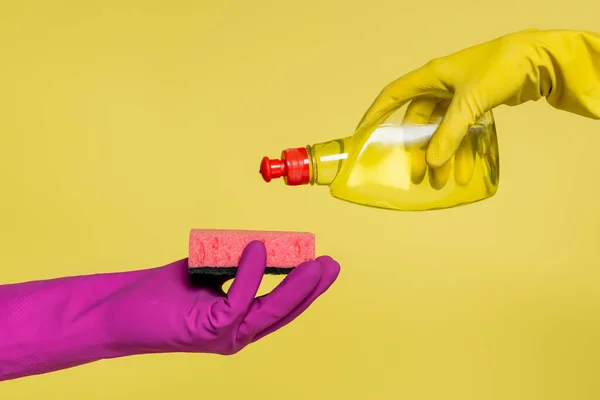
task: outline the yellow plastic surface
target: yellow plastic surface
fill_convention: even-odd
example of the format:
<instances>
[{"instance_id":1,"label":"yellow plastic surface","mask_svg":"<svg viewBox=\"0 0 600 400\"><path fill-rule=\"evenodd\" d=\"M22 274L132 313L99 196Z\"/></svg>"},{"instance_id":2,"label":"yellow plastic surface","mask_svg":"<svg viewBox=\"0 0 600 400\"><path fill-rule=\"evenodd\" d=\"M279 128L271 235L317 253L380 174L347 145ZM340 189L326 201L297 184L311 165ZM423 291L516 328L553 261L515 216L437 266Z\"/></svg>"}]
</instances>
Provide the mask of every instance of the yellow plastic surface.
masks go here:
<instances>
[{"instance_id":1,"label":"yellow plastic surface","mask_svg":"<svg viewBox=\"0 0 600 400\"><path fill-rule=\"evenodd\" d=\"M439 125L439 120L445 109L445 104L433 101L430 110L407 108L403 123L384 123L367 133L363 132L339 141L344 146L334 149L329 143L312 145L316 183L330 185L330 192L334 197L362 205L401 211L420 211L441 209L465 205L487 199L496 193L499 183L499 152L494 118L491 110L470 127L457 151L450 160L440 167L429 167L426 162L426 151L432 135ZM341 152L342 156L337 163L329 161Z\"/></svg>"}]
</instances>

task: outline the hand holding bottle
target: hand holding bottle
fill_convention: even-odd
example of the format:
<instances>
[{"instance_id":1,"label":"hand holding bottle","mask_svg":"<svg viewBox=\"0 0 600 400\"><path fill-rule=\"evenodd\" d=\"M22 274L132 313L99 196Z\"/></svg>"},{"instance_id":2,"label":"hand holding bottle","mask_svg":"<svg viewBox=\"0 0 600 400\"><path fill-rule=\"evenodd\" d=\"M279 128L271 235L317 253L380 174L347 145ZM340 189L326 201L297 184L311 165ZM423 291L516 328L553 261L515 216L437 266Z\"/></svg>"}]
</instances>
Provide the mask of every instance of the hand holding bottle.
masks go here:
<instances>
[{"instance_id":1,"label":"hand holding bottle","mask_svg":"<svg viewBox=\"0 0 600 400\"><path fill-rule=\"evenodd\" d=\"M405 121L420 123L440 117L439 111L445 111L440 124L423 153L426 162L439 176L448 160L456 153L457 162L465 158L460 155L462 141L469 127L487 112L500 105L514 106L530 101L537 101L543 97L555 108L595 119L600 119L600 34L577 31L545 30L528 29L498 38L431 61L422 67L403 76L386 86L366 112L359 125L359 129L379 124L396 110L410 101ZM418 166L413 164L413 179L419 179L420 174ZM424 162L421 169L427 169Z\"/></svg>"},{"instance_id":2,"label":"hand holding bottle","mask_svg":"<svg viewBox=\"0 0 600 400\"><path fill-rule=\"evenodd\" d=\"M281 160L262 159L261 173L267 183L273 178L283 177L288 185L328 185L332 196L359 204L395 210L429 210L453 207L488 199L496 193L499 182L499 153L492 109L500 105L512 106L545 98L552 107L600 120L600 34L574 31L528 29L501 37L434 60L388 84L369 108L352 136L283 151ZM403 124L388 123L388 118L408 103Z\"/></svg>"}]
</instances>

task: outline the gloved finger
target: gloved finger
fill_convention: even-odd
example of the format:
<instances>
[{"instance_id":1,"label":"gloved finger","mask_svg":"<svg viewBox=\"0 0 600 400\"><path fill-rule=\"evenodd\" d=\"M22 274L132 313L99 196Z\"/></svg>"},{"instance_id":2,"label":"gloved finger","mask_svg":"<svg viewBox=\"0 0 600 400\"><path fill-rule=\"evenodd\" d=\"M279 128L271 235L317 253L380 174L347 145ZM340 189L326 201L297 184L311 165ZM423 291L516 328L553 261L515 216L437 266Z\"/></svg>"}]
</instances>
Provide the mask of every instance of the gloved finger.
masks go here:
<instances>
[{"instance_id":1,"label":"gloved finger","mask_svg":"<svg viewBox=\"0 0 600 400\"><path fill-rule=\"evenodd\" d=\"M426 156L427 163L432 167L440 167L447 164L458 148L464 137L468 131L470 125L474 124L480 113L470 97L457 94L452 100L444 117L429 144Z\"/></svg>"},{"instance_id":2,"label":"gloved finger","mask_svg":"<svg viewBox=\"0 0 600 400\"><path fill-rule=\"evenodd\" d=\"M316 259L322 266L322 275L320 280L309 296L304 299L296 308L284 317L270 326L266 328L256 335L252 341L255 342L283 327L293 321L307 309L314 301L331 287L339 275L340 269L340 265L330 257L326 256L323 256Z\"/></svg>"},{"instance_id":3,"label":"gloved finger","mask_svg":"<svg viewBox=\"0 0 600 400\"><path fill-rule=\"evenodd\" d=\"M411 101L407 107L403 121L403 124L411 125L415 125L428 124L433 113L437 106L440 101L439 99L432 97L420 97L422 98L417 98Z\"/></svg>"},{"instance_id":4,"label":"gloved finger","mask_svg":"<svg viewBox=\"0 0 600 400\"><path fill-rule=\"evenodd\" d=\"M485 171L485 175L486 179L489 185L496 185L497 183L499 163L498 164L497 149L497 142L494 140L490 142L490 143L486 150L482 156L482 164Z\"/></svg>"},{"instance_id":5,"label":"gloved finger","mask_svg":"<svg viewBox=\"0 0 600 400\"><path fill-rule=\"evenodd\" d=\"M422 96L429 96L441 98L447 97L448 93L444 85L437 78L433 69L428 64L418 69L410 72L388 84L378 95L367 110L358 125L357 130L369 126L373 126L385 120L388 116L414 98Z\"/></svg>"},{"instance_id":6,"label":"gloved finger","mask_svg":"<svg viewBox=\"0 0 600 400\"><path fill-rule=\"evenodd\" d=\"M429 182L431 187L436 190L441 190L448 183L452 168L452 159L445 164L439 167L429 167ZM433 124L440 124L448 110L450 104L450 100L444 100L437 103L436 107L431 114L429 122Z\"/></svg>"},{"instance_id":7,"label":"gloved finger","mask_svg":"<svg viewBox=\"0 0 600 400\"><path fill-rule=\"evenodd\" d=\"M436 168L429 167L429 182L431 187L436 190L440 190L444 188L449 179L451 173L452 167L452 160L450 160L445 164L439 167L434 167Z\"/></svg>"},{"instance_id":8,"label":"gloved finger","mask_svg":"<svg viewBox=\"0 0 600 400\"><path fill-rule=\"evenodd\" d=\"M475 166L476 148L474 141L476 138L471 132L464 137L455 154L454 161L455 180L458 186L466 186L471 181Z\"/></svg>"},{"instance_id":9,"label":"gloved finger","mask_svg":"<svg viewBox=\"0 0 600 400\"><path fill-rule=\"evenodd\" d=\"M253 302L260 286L266 267L266 250L264 244L259 241L251 241L245 248L241 257L235 278L228 292L227 297L223 299L225 307L229 308L235 316L245 315Z\"/></svg>"},{"instance_id":10,"label":"gloved finger","mask_svg":"<svg viewBox=\"0 0 600 400\"><path fill-rule=\"evenodd\" d=\"M420 125L429 123L431 116L439 101L438 99L430 97L413 99L408 106L404 117L403 124L410 125ZM410 159L411 169L411 180L413 184L418 185L423 181L427 171L427 165L425 157L426 153L427 139L421 142L406 144L406 150Z\"/></svg>"},{"instance_id":11,"label":"gloved finger","mask_svg":"<svg viewBox=\"0 0 600 400\"><path fill-rule=\"evenodd\" d=\"M486 153L494 164L498 164L498 142L492 137L490 137L489 145Z\"/></svg>"},{"instance_id":12,"label":"gloved finger","mask_svg":"<svg viewBox=\"0 0 600 400\"><path fill-rule=\"evenodd\" d=\"M442 123L444 117L447 112L451 102L451 100L447 99L443 99L445 100L440 100L431 114L429 121L430 124L436 124L438 125Z\"/></svg>"},{"instance_id":13,"label":"gloved finger","mask_svg":"<svg viewBox=\"0 0 600 400\"><path fill-rule=\"evenodd\" d=\"M238 336L251 338L258 333L283 318L290 313L311 294L321 279L323 268L321 264L317 261L309 261L298 266L270 293L255 300L240 326L238 332Z\"/></svg>"}]
</instances>

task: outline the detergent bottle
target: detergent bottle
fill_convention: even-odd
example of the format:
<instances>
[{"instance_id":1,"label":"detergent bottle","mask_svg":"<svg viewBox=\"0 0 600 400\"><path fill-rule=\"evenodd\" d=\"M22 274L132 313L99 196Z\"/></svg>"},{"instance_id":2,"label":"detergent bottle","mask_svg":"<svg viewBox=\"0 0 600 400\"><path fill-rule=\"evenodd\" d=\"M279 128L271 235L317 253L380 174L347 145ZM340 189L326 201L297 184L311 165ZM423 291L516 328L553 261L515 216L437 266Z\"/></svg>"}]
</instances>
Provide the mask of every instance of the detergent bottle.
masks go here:
<instances>
[{"instance_id":1,"label":"detergent bottle","mask_svg":"<svg viewBox=\"0 0 600 400\"><path fill-rule=\"evenodd\" d=\"M499 179L499 160L496 127L493 114L490 110L470 127L454 156L444 165L438 168L431 168L425 161L427 146L441 119L431 120L421 124L385 121L355 132L352 136L311 145L283 150L280 159L263 158L260 167L260 173L266 183L281 177L288 186L313 185L328 186L333 197L357 204L385 209L408 211L419 211L450 208L480 201L492 197L497 191Z\"/></svg>"}]
</instances>

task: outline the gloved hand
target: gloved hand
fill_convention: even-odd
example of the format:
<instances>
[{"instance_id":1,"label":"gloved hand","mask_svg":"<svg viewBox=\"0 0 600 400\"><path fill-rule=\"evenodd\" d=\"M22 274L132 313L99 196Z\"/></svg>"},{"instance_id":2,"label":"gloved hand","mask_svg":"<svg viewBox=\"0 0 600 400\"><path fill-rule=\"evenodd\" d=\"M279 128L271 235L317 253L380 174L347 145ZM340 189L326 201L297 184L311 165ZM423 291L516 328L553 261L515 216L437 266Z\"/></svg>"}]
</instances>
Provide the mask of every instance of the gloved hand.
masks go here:
<instances>
[{"instance_id":1,"label":"gloved hand","mask_svg":"<svg viewBox=\"0 0 600 400\"><path fill-rule=\"evenodd\" d=\"M595 119L600 119L600 34L577 31L545 30L528 29L498 38L431 61L422 67L403 76L386 86L363 116L358 129L373 127L389 117L396 110L411 101L406 113L405 121L420 123L433 122L443 115L440 125L427 145L422 151L428 165L444 173L444 166L458 149L469 127L488 111L500 105L514 106L529 101L537 101L543 97L555 108ZM413 167L416 180L420 176L419 168Z\"/></svg>"},{"instance_id":2,"label":"gloved hand","mask_svg":"<svg viewBox=\"0 0 600 400\"><path fill-rule=\"evenodd\" d=\"M221 287L227 279L219 277L206 278L197 285L191 283L187 271L187 260L181 260L159 268L129 272L73 277L0 286L0 381L63 369L99 360L148 353L185 352L215 353L224 355L233 354L294 320L334 283L339 273L339 264L329 257L323 256L297 267L269 294L255 299L266 266L266 253L263 243L253 242L247 246L240 262L237 275L226 295Z\"/></svg>"}]
</instances>

